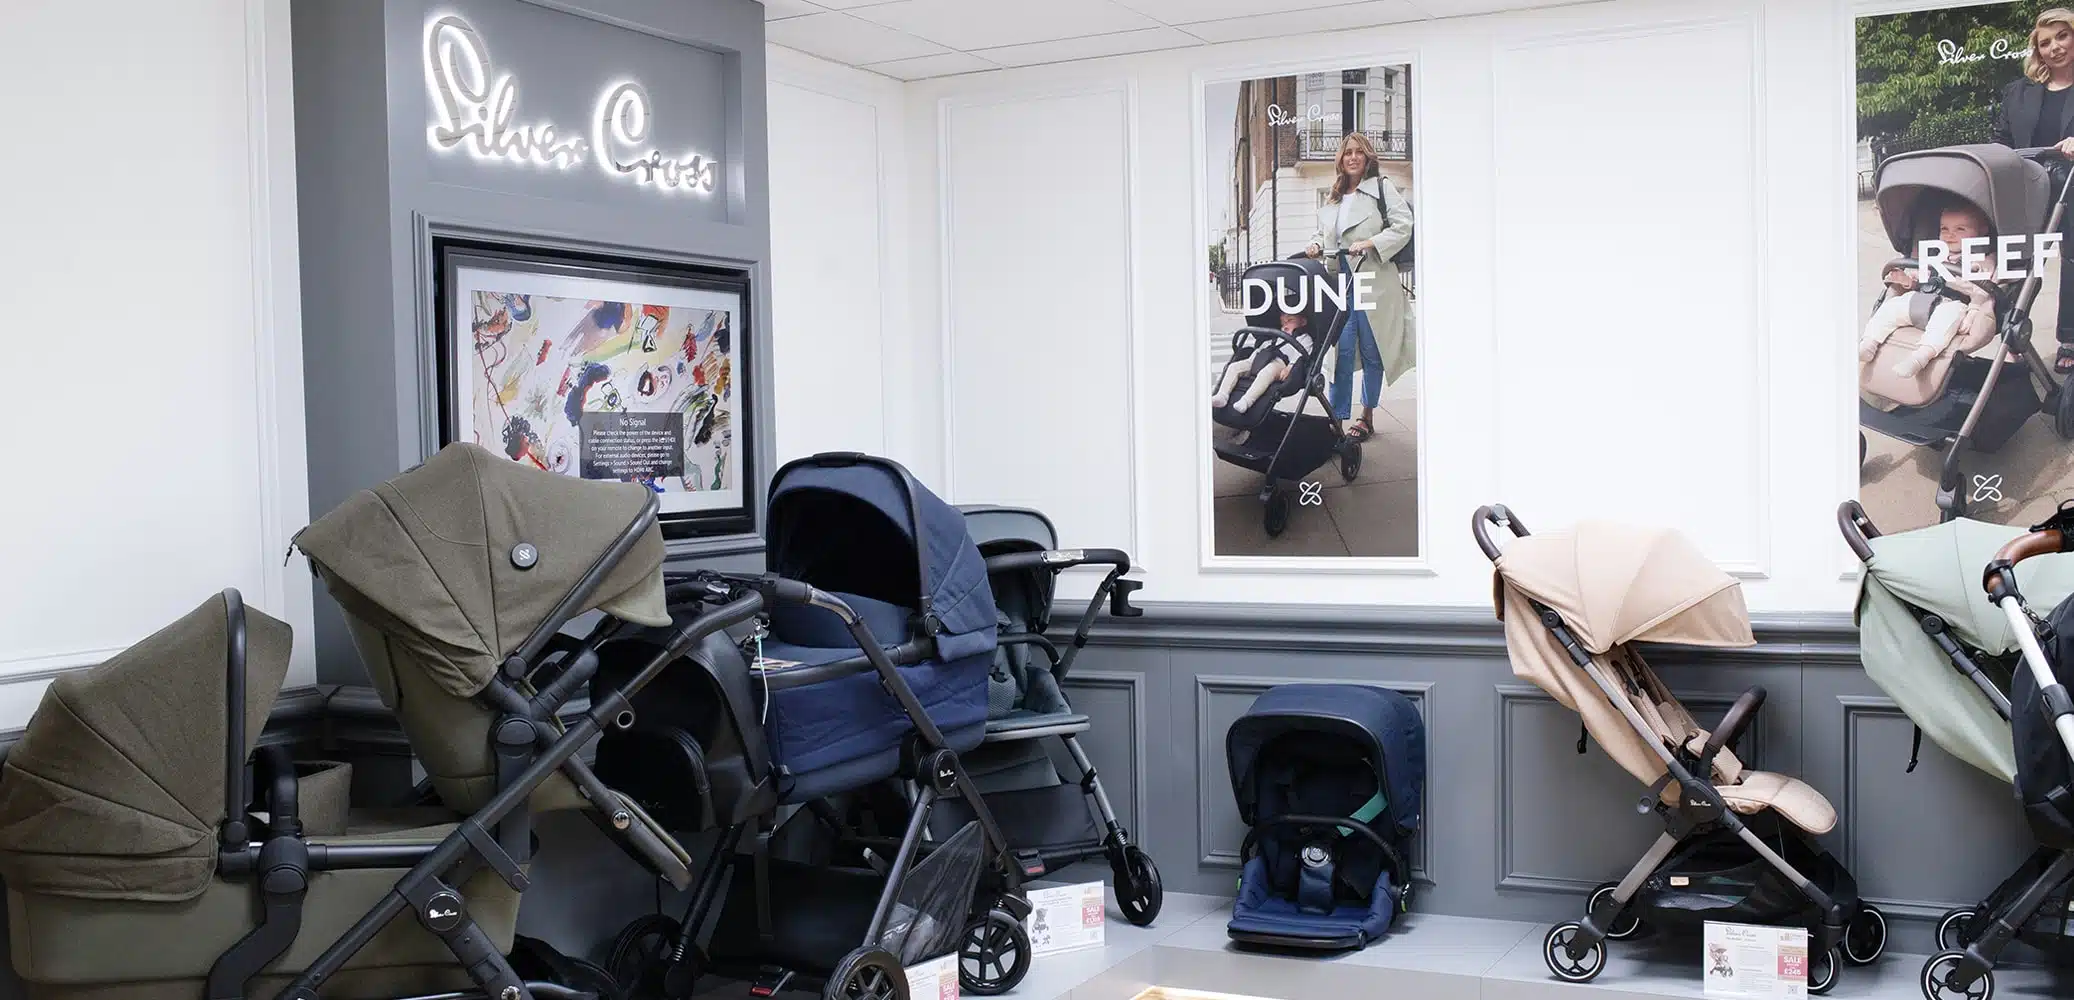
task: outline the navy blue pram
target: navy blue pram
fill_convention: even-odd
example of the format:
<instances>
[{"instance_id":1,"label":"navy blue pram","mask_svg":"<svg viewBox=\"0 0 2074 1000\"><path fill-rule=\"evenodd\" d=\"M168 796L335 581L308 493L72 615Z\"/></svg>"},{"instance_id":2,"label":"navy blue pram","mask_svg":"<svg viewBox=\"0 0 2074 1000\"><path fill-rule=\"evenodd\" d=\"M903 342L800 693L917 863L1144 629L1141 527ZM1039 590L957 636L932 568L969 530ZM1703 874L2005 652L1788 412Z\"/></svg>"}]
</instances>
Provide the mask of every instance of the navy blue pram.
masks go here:
<instances>
[{"instance_id":1,"label":"navy blue pram","mask_svg":"<svg viewBox=\"0 0 2074 1000\"><path fill-rule=\"evenodd\" d=\"M1338 951L1364 947L1383 935L1410 898L1409 846L1419 826L1425 771L1424 722L1413 703L1395 691L1363 685L1292 684L1267 690L1227 733L1227 757L1241 820L1252 827L1240 852L1245 865L1228 932L1237 943Z\"/></svg>"},{"instance_id":2,"label":"navy blue pram","mask_svg":"<svg viewBox=\"0 0 2074 1000\"><path fill-rule=\"evenodd\" d=\"M772 481L769 505L768 567L782 577L807 582L842 599L886 642L888 652L951 750L968 751L984 738L988 711L988 680L997 640L997 618L985 562L968 534L963 514L914 481L905 469L888 461L819 457L785 466ZM868 670L802 684L772 683L766 729L781 800L797 803L894 775L902 741L913 729L904 708ZM860 653L842 620L810 605L773 608L762 653L773 676L854 660Z\"/></svg>"}]
</instances>

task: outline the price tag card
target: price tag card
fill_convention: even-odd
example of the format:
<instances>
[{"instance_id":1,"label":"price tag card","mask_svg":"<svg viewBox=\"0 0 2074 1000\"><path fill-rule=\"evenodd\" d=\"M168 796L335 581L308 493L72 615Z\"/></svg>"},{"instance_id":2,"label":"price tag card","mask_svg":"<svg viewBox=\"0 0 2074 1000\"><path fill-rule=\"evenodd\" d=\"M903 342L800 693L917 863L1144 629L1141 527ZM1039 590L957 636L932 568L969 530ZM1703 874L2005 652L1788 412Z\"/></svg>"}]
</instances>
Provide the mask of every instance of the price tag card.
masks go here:
<instances>
[{"instance_id":1,"label":"price tag card","mask_svg":"<svg viewBox=\"0 0 2074 1000\"><path fill-rule=\"evenodd\" d=\"M1105 939L1106 899L1103 882L1093 882L1067 886L1032 889L1027 894L1033 909L1026 922L1034 956L1103 946Z\"/></svg>"},{"instance_id":2,"label":"price tag card","mask_svg":"<svg viewBox=\"0 0 2074 1000\"><path fill-rule=\"evenodd\" d=\"M1807 929L1711 922L1705 924L1703 956L1703 994L1713 998L1792 998L1798 1000L1807 996L1806 986L1810 960Z\"/></svg>"},{"instance_id":3,"label":"price tag card","mask_svg":"<svg viewBox=\"0 0 2074 1000\"><path fill-rule=\"evenodd\" d=\"M911 1000L959 1000L960 993L959 970L959 956L956 951L940 957L905 969L909 987L908 994Z\"/></svg>"}]
</instances>

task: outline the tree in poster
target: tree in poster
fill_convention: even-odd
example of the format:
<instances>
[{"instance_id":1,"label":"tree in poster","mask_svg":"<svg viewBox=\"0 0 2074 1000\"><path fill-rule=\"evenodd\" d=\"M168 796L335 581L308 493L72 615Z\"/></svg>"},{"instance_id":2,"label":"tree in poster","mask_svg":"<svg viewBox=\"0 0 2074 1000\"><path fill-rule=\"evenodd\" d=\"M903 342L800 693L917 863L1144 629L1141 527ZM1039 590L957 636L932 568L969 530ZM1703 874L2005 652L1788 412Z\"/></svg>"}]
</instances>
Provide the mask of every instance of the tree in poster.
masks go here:
<instances>
[{"instance_id":1,"label":"tree in poster","mask_svg":"<svg viewBox=\"0 0 2074 1000\"><path fill-rule=\"evenodd\" d=\"M1858 136L1870 142L1879 160L1898 152L1957 144L1988 142L2001 88L2020 76L2029 30L2039 12L2066 4L2066 0L2027 0L2015 2L1863 17L1856 21Z\"/></svg>"}]
</instances>

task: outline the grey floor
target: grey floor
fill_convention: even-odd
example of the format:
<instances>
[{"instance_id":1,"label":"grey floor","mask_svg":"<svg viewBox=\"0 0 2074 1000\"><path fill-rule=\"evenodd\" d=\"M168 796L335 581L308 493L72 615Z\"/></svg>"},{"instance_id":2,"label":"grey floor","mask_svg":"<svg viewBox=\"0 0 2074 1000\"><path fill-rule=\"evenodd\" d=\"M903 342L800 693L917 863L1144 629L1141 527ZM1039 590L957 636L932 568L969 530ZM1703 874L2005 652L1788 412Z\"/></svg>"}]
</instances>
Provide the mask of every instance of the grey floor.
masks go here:
<instances>
[{"instance_id":1,"label":"grey floor","mask_svg":"<svg viewBox=\"0 0 2074 1000\"><path fill-rule=\"evenodd\" d=\"M1136 928L1123 921L1112 900L1104 948L1040 957L1019 988L1005 995L1020 1000L1129 1000L1152 986L1280 1000L1387 996L1434 1000L1558 1000L1588 991L1631 998L1701 998L1698 946L1693 942L1615 944L1605 973L1589 987L1559 983L1549 976L1540 954L1544 925L1414 913L1401 920L1384 941L1363 951L1326 958L1287 957L1240 952L1230 946L1225 929L1231 903L1227 897L1169 894L1154 928ZM1925 956L1891 953L1870 967L1850 968L1830 996L1839 1000L1920 1000L1917 979ZM1999 1000L2024 1000L2074 997L2074 971L2023 967L1998 970L1994 995ZM746 986L728 984L701 995L714 998L748 997Z\"/></svg>"}]
</instances>

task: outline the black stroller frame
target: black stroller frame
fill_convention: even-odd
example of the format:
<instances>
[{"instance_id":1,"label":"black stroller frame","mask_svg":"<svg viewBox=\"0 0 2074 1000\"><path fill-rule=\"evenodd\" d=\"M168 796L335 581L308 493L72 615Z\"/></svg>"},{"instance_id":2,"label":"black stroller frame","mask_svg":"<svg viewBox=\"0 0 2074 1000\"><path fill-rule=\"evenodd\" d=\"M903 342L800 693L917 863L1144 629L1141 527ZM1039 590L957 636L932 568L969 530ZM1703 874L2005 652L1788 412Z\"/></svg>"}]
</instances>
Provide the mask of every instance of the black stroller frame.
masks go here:
<instances>
[{"instance_id":1,"label":"black stroller frame","mask_svg":"<svg viewBox=\"0 0 2074 1000\"><path fill-rule=\"evenodd\" d=\"M209 1000L243 1000L249 982L295 943L311 873L410 866L391 891L277 995L283 1000L319 1000L324 982L406 910L442 941L479 987L482 1000L572 1000L592 996L557 984L524 981L467 912L465 898L453 887L486 865L516 892L526 889L531 830L528 798L549 777L559 771L600 807L616 801L578 754L602 730L631 722L629 698L705 637L747 621L761 611L767 597L756 590L718 589L701 594L702 605L718 604L673 630L666 647L621 688L594 702L562 730L556 724L557 709L597 670L596 650L624 624L608 615L572 651L554 640L606 577L655 523L657 506L652 496L644 510L508 659L479 698L504 713L491 732L499 753L498 791L439 843L332 846L305 840L298 817L296 771L284 747L261 747L250 771L245 762L246 623L243 602L235 589L223 592L228 610L226 818L218 833L219 872L227 878L252 880L262 916L253 930L219 958L207 978ZM546 675L531 698L520 687L538 672ZM608 822L625 831L632 818L616 808Z\"/></svg>"},{"instance_id":2,"label":"black stroller frame","mask_svg":"<svg viewBox=\"0 0 2074 1000\"><path fill-rule=\"evenodd\" d=\"M1590 982L1606 967L1606 939L1624 940L1641 932L1639 919L1624 914L1647 880L1692 837L1720 832L1733 836L1792 884L1820 917L1811 928L1809 993L1826 995L1838 981L1847 928L1852 916L1843 904L1797 868L1732 810L1710 779L1714 757L1737 744L1767 698L1766 688L1756 685L1737 698L1710 733L1708 741L1696 756L1687 761L1654 738L1644 739L1662 760L1667 770L1636 804L1637 813L1657 815L1666 829L1619 882L1596 889L1589 898L1584 919L1555 925L1544 938L1543 954L1551 970L1568 982ZM1553 635L1575 665L1585 672L1640 734L1654 732L1569 629L1560 615L1537 600L1531 603L1540 622ZM1525 525L1503 505L1481 506L1472 517L1472 530L1480 550L1495 563L1502 553L1488 531L1491 524L1503 524L1518 538L1530 534ZM1880 942L1867 962L1885 947L1885 921L1879 919ZM1665 803L1662 793L1675 785L1675 803ZM1826 975L1816 975L1818 955L1827 964ZM1878 913L1866 906L1860 912Z\"/></svg>"},{"instance_id":3,"label":"black stroller frame","mask_svg":"<svg viewBox=\"0 0 2074 1000\"><path fill-rule=\"evenodd\" d=\"M1286 343L1303 355L1300 365L1291 373L1291 381L1301 385L1299 405L1287 422L1271 451L1236 445L1216 449L1218 456L1241 466L1263 472L1266 478L1259 496L1264 503L1263 526L1270 537L1278 537L1286 530L1294 505L1293 481L1276 475L1310 401L1316 399L1335 436L1342 480L1351 483L1358 477L1362 459L1361 443L1347 439L1344 425L1335 414L1327 393L1321 361L1328 351L1334 350L1353 307L1351 281L1347 279L1366 255L1338 251L1341 287L1347 294L1347 306L1340 308L1315 348L1307 351L1290 335L1280 330L1247 325L1233 332L1231 340L1234 359ZM1272 410L1274 402L1291 393L1286 391L1263 396L1257 405ZM1302 254L1290 259L1306 259Z\"/></svg>"},{"instance_id":4,"label":"black stroller frame","mask_svg":"<svg viewBox=\"0 0 2074 1000\"><path fill-rule=\"evenodd\" d=\"M1947 426L1936 404L1887 412L1860 400L1860 426L1914 445L1945 447L1935 499L1942 522L1965 516L1967 499L1960 487L1962 475L1961 451L1974 437L2003 377L2010 353L2023 362L2026 377L2035 379L2045 389L2039 408L2052 407L2056 434L2074 441L2074 397L2031 344L2033 325L2029 312L2044 282L2043 264L2030 269L2014 299L2001 314L1998 341L2003 348L1988 362L1983 381L1957 428ZM2074 191L2074 166L2063 162L2053 173L2059 191L2044 232L2061 233L2070 193ZM2018 155L2042 162L2059 157L2053 147L2018 149ZM1933 269L1925 283L1927 290L1949 297L1954 295ZM1921 262L1905 257L1896 264L1915 270ZM1866 457L1866 441L1860 432L1860 462Z\"/></svg>"},{"instance_id":5,"label":"black stroller frame","mask_svg":"<svg viewBox=\"0 0 2074 1000\"><path fill-rule=\"evenodd\" d=\"M1095 842L1052 844L1013 850L1020 872L1029 877L1092 858L1105 857L1111 866L1118 903L1128 921L1141 927L1153 923L1163 903L1163 886L1157 868L1143 850L1132 843L1098 777L1097 770L1077 738L1089 725L1081 723L1025 729L997 740L991 733L988 743L1056 736L1066 749L1080 775L1077 787L1093 804L1102 823L1103 838ZM1084 565L1110 566L1079 619L1065 650L1036 631L1000 634L998 645L1028 645L1044 655L1054 678L1063 681L1075 659L1089 642L1093 625L1106 599L1113 618L1140 618L1144 612L1130 603L1130 597L1143 583L1123 578L1131 566L1130 555L1114 548L1012 552L986 557L989 576L1041 567L1056 572Z\"/></svg>"},{"instance_id":6,"label":"black stroller frame","mask_svg":"<svg viewBox=\"0 0 2074 1000\"><path fill-rule=\"evenodd\" d=\"M891 860L883 863L884 883L860 944L823 976L771 965L737 965L707 953L698 941L740 856L747 854L754 879L759 938L771 943L771 898L765 881L771 840L778 826L762 817L724 828L701 868L682 921L675 924L659 973L664 996L689 997L698 977L710 971L752 981L751 994L768 997L782 990L817 989L838 1000L906 1000L905 970L898 957L878 945L887 928L906 874L934 847L925 838L931 809L946 798L970 801L988 856L974 898L987 901L980 925L969 929L959 954L999 973L976 980L961 973L963 992L984 995L1011 990L1027 971L1032 953L1022 923L1032 909L1021 888L1022 871L968 773L893 661L921 653L930 640L914 639L887 653L859 615L841 599L804 583L769 575L746 577L704 572L687 577L669 576L671 605L683 587L744 586L837 615L861 650L859 655L827 664L766 674L760 680L775 692L869 669L900 705L914 727L904 741L899 775L915 787L903 834L898 839L857 833L824 799L802 803L807 812L836 833L843 847L860 848ZM640 942L640 924L622 931L622 940ZM989 965L1009 955L1008 965ZM753 611L738 622L757 617Z\"/></svg>"}]
</instances>

